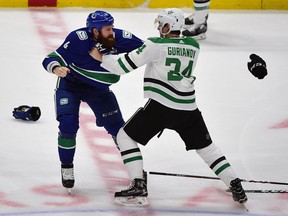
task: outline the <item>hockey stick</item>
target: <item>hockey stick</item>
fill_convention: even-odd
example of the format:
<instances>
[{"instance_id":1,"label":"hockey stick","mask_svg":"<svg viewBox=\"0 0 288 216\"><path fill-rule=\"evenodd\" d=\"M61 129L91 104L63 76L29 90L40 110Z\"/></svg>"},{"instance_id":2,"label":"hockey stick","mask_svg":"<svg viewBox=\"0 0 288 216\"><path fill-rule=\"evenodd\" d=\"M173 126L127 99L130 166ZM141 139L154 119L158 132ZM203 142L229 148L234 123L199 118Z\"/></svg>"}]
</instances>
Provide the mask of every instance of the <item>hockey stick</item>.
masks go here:
<instances>
[{"instance_id":1,"label":"hockey stick","mask_svg":"<svg viewBox=\"0 0 288 216\"><path fill-rule=\"evenodd\" d=\"M288 193L288 190L243 190L247 193ZM231 190L226 190L227 192L231 192Z\"/></svg>"},{"instance_id":2,"label":"hockey stick","mask_svg":"<svg viewBox=\"0 0 288 216\"><path fill-rule=\"evenodd\" d=\"M220 180L220 178L216 177L205 176L193 175L182 174L170 173L158 172L150 171L149 174L156 175L173 176L179 177L183 177L196 178L207 179ZM257 183L268 184L273 184L284 185L288 185L288 183L281 182L265 181L253 180L239 179L243 182Z\"/></svg>"}]
</instances>

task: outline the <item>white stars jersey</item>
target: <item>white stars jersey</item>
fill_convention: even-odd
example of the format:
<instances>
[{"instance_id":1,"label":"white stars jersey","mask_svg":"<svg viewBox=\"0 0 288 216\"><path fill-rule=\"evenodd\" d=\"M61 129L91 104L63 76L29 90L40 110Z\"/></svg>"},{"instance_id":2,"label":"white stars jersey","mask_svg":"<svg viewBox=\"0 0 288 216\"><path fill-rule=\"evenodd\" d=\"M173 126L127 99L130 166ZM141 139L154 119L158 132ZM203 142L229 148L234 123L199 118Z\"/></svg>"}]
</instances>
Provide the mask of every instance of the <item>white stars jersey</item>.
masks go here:
<instances>
[{"instance_id":1,"label":"white stars jersey","mask_svg":"<svg viewBox=\"0 0 288 216\"><path fill-rule=\"evenodd\" d=\"M194 110L197 108L195 100L195 92L193 83L195 79L193 75L193 70L197 61L199 50L199 43L195 40L191 38L149 38L141 47L123 56L111 55L103 56L101 66L113 73L120 75L125 74L146 64L144 79L144 97L153 99L170 108L180 110Z\"/></svg>"}]
</instances>

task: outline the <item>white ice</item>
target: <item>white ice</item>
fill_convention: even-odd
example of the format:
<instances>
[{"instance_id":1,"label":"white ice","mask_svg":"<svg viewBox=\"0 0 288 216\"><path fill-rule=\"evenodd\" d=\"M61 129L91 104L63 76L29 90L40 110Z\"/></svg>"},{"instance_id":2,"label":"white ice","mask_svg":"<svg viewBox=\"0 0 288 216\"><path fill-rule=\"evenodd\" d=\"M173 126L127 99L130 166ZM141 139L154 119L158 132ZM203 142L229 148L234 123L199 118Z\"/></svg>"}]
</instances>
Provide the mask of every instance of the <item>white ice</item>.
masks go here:
<instances>
[{"instance_id":1,"label":"white ice","mask_svg":"<svg viewBox=\"0 0 288 216\"><path fill-rule=\"evenodd\" d=\"M70 196L60 184L60 165L57 152L57 122L55 118L53 99L56 77L43 69L41 63L47 54L59 46L68 32L85 25L86 16L95 9L91 8L61 9L47 9L1 9L0 16L1 33L0 38L1 79L0 90L1 109L0 114L1 127L0 132L0 216L25 215L46 216L87 215L115 216L206 215L288 215L288 194L272 193L247 193L249 199L245 208L234 202L221 181L208 179L152 175L148 175L149 206L144 208L126 208L115 206L112 201L114 192L125 187L129 182L127 173L122 163L121 158L111 139L102 128L96 128L92 113L84 103L81 107L81 127L78 134L75 161L75 170L76 184ZM288 183L288 177L288 11L216 11L212 10L209 17L207 39L200 42L201 51L198 63L195 69L197 101L214 142L219 146L240 178L251 180L262 180ZM194 151L186 152L184 145L175 132L165 130L160 138L153 138L147 146L142 148L146 171L152 171L216 177L213 173ZM115 27L127 29L143 39L159 35L153 25L154 19L160 10L139 8L131 10L108 9L115 18ZM121 78L120 82L111 87L117 96L126 121L147 100L143 99L142 82L144 67ZM36 122L26 122L17 120L12 117L13 108L24 104L41 107L42 117ZM250 53L255 53L265 58L268 69L268 76L261 80L254 78L247 68ZM288 185L242 183L246 190L288 190ZM190 8L184 8L185 16L193 12Z\"/></svg>"}]
</instances>

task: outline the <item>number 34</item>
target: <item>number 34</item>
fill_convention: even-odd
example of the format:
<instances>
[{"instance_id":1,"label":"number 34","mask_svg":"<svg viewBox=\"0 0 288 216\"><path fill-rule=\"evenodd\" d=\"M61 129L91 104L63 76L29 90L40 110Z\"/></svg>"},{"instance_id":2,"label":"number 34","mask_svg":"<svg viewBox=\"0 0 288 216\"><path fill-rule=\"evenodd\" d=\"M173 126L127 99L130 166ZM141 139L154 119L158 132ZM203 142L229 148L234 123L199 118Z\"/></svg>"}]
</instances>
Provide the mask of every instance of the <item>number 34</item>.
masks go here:
<instances>
[{"instance_id":1,"label":"number 34","mask_svg":"<svg viewBox=\"0 0 288 216\"><path fill-rule=\"evenodd\" d=\"M187 77L187 78L191 77L192 73L193 64L194 62L190 60L187 66L187 67L184 68L184 70L180 71L181 67L181 63L180 59L176 58L167 58L165 64L166 66L170 66L174 64L175 65L173 70L170 70L168 73L168 80L177 81L182 79L182 77Z\"/></svg>"}]
</instances>

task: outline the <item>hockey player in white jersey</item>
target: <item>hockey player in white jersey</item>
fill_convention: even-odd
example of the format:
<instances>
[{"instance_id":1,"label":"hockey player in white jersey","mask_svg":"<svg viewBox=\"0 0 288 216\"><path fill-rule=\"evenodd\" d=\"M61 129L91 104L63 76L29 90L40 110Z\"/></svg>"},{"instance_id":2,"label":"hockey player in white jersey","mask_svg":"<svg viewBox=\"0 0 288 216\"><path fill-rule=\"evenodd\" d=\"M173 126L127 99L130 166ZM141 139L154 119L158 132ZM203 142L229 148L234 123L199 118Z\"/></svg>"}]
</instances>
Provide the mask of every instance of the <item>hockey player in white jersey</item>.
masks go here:
<instances>
[{"instance_id":1,"label":"hockey player in white jersey","mask_svg":"<svg viewBox=\"0 0 288 216\"><path fill-rule=\"evenodd\" d=\"M145 146L150 139L167 128L176 131L184 142L187 150L195 150L199 155L222 181L231 189L234 201L244 203L248 200L242 187L240 179L236 175L226 158L212 141L202 116L196 104L195 97L194 83L195 79L193 73L197 60L200 49L198 42L190 37L184 38L180 37L182 28L184 23L184 16L182 11L176 8L172 8L161 11L155 21L161 37L154 38L150 38L139 48L123 56L115 55L103 56L97 50L93 50L90 54L92 57L102 62L101 66L114 73L121 75L128 73L137 68L146 64L144 79L144 96L149 99L145 106L139 109L135 113L120 130L117 136L117 140L125 166L126 166L132 182L128 188L115 193L115 203L128 206L131 205L148 205L148 195L147 186L143 178L143 161L141 152L138 143Z\"/></svg>"}]
</instances>

